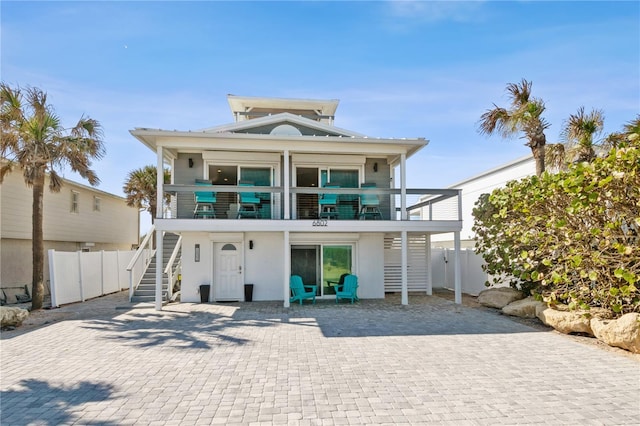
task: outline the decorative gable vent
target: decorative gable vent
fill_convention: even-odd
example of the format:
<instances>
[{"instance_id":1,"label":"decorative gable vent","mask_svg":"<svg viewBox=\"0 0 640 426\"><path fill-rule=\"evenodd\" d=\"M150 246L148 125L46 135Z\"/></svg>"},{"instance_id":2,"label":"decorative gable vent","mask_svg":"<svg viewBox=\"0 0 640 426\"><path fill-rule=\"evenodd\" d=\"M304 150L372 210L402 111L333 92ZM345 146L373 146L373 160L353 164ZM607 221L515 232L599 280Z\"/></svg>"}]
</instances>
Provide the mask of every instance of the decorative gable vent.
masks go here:
<instances>
[{"instance_id":1,"label":"decorative gable vent","mask_svg":"<svg viewBox=\"0 0 640 426\"><path fill-rule=\"evenodd\" d=\"M299 129L291 125L285 124L275 127L270 133L271 135L284 136L301 136L302 134Z\"/></svg>"}]
</instances>

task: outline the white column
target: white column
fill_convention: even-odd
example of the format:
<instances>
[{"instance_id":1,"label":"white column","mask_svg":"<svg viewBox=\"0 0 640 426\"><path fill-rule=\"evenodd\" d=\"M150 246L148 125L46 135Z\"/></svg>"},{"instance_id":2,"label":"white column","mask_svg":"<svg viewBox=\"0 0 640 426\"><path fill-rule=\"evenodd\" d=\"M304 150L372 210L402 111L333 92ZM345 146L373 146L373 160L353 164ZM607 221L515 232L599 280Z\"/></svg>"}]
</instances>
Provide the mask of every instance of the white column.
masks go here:
<instances>
[{"instance_id":1,"label":"white column","mask_svg":"<svg viewBox=\"0 0 640 426\"><path fill-rule=\"evenodd\" d=\"M290 219L290 193L289 195L290 187L290 170L289 151L285 149L283 156L284 162L283 160L284 174L283 172L284 179L283 186L284 208L284 212L283 219L287 220Z\"/></svg>"},{"instance_id":2,"label":"white column","mask_svg":"<svg viewBox=\"0 0 640 426\"><path fill-rule=\"evenodd\" d=\"M157 149L157 194L156 201L157 199L156 213L155 211L156 218L163 218L163 204L162 200L164 199L163 195L164 175L163 149L162 146L158 146Z\"/></svg>"},{"instance_id":3,"label":"white column","mask_svg":"<svg viewBox=\"0 0 640 426\"><path fill-rule=\"evenodd\" d=\"M462 304L461 283L461 253L460 232L457 230L454 234L454 249L455 253L454 268L454 279L455 301L456 304Z\"/></svg>"},{"instance_id":4,"label":"white column","mask_svg":"<svg viewBox=\"0 0 640 426\"><path fill-rule=\"evenodd\" d=\"M401 220L407 220L406 203L406 154L402 153L401 156L400 169L401 191Z\"/></svg>"},{"instance_id":5,"label":"white column","mask_svg":"<svg viewBox=\"0 0 640 426\"><path fill-rule=\"evenodd\" d=\"M407 235L407 231L402 231L401 234L401 305L408 305L408 271Z\"/></svg>"},{"instance_id":6,"label":"white column","mask_svg":"<svg viewBox=\"0 0 640 426\"><path fill-rule=\"evenodd\" d=\"M283 285L284 307L287 308L290 306L290 297L289 280L291 268L291 260L290 239L289 231L284 231L284 271Z\"/></svg>"},{"instance_id":7,"label":"white column","mask_svg":"<svg viewBox=\"0 0 640 426\"><path fill-rule=\"evenodd\" d=\"M156 230L156 276L155 299L155 310L160 311L162 310L162 295L163 261L163 231Z\"/></svg>"},{"instance_id":8,"label":"white column","mask_svg":"<svg viewBox=\"0 0 640 426\"><path fill-rule=\"evenodd\" d=\"M433 277L432 273L433 267L432 263L431 240L431 234L427 234L425 242L426 246L427 274L427 284L426 295L432 295L433 283Z\"/></svg>"}]
</instances>

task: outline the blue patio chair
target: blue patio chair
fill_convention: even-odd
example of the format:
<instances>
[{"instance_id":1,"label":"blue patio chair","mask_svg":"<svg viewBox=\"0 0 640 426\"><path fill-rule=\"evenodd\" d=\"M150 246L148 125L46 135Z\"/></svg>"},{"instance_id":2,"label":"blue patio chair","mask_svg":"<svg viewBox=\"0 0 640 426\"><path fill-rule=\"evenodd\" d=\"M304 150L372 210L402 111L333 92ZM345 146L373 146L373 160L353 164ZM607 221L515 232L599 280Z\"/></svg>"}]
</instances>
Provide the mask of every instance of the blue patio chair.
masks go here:
<instances>
[{"instance_id":1,"label":"blue patio chair","mask_svg":"<svg viewBox=\"0 0 640 426\"><path fill-rule=\"evenodd\" d=\"M291 275L290 280L290 288L292 296L290 298L291 303L299 300L301 306L304 299L311 299L313 304L315 304L316 293L317 289L317 285L304 285L301 276L297 275Z\"/></svg>"},{"instance_id":2,"label":"blue patio chair","mask_svg":"<svg viewBox=\"0 0 640 426\"><path fill-rule=\"evenodd\" d=\"M357 296L358 281L357 276L351 274L344 277L344 284L340 287L336 287L336 303L338 303L339 299L350 299L352 305L355 301L359 300Z\"/></svg>"},{"instance_id":3,"label":"blue patio chair","mask_svg":"<svg viewBox=\"0 0 640 426\"><path fill-rule=\"evenodd\" d=\"M344 273L342 274L341 274L338 280L339 281L328 280L326 281L329 288L333 289L334 294L335 294L337 290L343 286L345 277L351 274L347 273Z\"/></svg>"},{"instance_id":4,"label":"blue patio chair","mask_svg":"<svg viewBox=\"0 0 640 426\"><path fill-rule=\"evenodd\" d=\"M379 208L380 202L377 194L366 194L360 194L360 203L361 207L359 215L359 220L374 219L382 219L382 215ZM376 183L363 183L360 188L376 188Z\"/></svg>"},{"instance_id":5,"label":"blue patio chair","mask_svg":"<svg viewBox=\"0 0 640 426\"><path fill-rule=\"evenodd\" d=\"M320 212L319 217L329 219L338 219L337 203L338 205L338 198L337 194L323 193L325 194L321 194L319 201L320 208ZM324 185L324 188L340 188L340 186L328 183Z\"/></svg>"},{"instance_id":6,"label":"blue patio chair","mask_svg":"<svg viewBox=\"0 0 640 426\"><path fill-rule=\"evenodd\" d=\"M239 192L239 206L237 214L237 219L245 217L259 218L259 213L258 209L261 202L260 198L257 197L255 192ZM245 187L251 187L255 186L253 182L245 181L240 181L238 186Z\"/></svg>"},{"instance_id":7,"label":"blue patio chair","mask_svg":"<svg viewBox=\"0 0 640 426\"><path fill-rule=\"evenodd\" d=\"M214 205L217 201L215 192L207 191L194 191L195 206L193 214L193 218L216 218L215 212ZM198 186L211 186L209 181L196 180L195 184Z\"/></svg>"}]
</instances>

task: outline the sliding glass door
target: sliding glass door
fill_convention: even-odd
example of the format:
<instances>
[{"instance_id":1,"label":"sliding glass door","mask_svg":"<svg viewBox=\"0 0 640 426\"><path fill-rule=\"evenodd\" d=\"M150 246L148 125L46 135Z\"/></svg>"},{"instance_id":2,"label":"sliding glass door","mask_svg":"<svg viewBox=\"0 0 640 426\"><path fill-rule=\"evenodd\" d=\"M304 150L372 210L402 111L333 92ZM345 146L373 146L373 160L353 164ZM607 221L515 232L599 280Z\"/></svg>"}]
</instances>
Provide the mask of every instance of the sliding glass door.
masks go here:
<instances>
[{"instance_id":1,"label":"sliding glass door","mask_svg":"<svg viewBox=\"0 0 640 426\"><path fill-rule=\"evenodd\" d=\"M291 247L291 274L301 276L305 285L318 285L317 296L335 295L336 286L340 281L341 275L351 273L353 269L353 245L349 244L321 244L317 245L296 245Z\"/></svg>"}]
</instances>

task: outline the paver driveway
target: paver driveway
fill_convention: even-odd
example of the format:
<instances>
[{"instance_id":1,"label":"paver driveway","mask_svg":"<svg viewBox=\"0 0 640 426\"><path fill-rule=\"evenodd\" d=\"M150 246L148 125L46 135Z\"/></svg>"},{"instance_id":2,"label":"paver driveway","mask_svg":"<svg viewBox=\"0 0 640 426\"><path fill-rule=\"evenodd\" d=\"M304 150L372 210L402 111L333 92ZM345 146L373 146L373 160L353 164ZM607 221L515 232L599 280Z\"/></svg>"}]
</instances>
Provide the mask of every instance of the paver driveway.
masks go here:
<instances>
[{"instance_id":1,"label":"paver driveway","mask_svg":"<svg viewBox=\"0 0 640 426\"><path fill-rule=\"evenodd\" d=\"M640 424L640 363L637 359L581 343L553 332L535 329L487 311L461 306L439 297L410 296L410 306L402 306L392 298L336 306L332 301L321 301L317 304L282 308L280 302L260 302L237 304L170 304L163 313L147 309L117 310L99 300L91 316L82 315L35 329L2 333L1 386L1 425L46 424L89 424L110 425L133 424L473 424Z\"/></svg>"}]
</instances>

